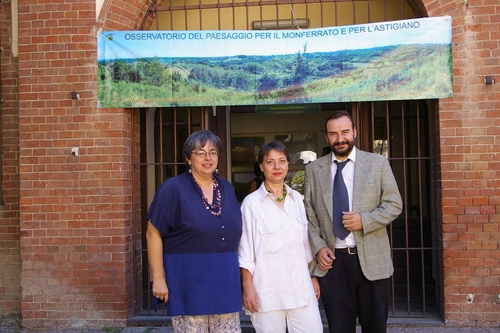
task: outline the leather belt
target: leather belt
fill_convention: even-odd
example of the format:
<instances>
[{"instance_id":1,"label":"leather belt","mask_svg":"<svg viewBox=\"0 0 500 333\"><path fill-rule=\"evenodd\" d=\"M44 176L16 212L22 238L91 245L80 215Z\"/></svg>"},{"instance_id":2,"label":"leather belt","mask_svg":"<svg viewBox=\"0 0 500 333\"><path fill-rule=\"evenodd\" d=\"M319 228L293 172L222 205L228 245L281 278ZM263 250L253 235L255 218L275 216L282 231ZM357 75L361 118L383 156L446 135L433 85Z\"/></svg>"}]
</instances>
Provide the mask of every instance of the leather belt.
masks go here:
<instances>
[{"instance_id":1,"label":"leather belt","mask_svg":"<svg viewBox=\"0 0 500 333\"><path fill-rule=\"evenodd\" d=\"M335 251L338 252L350 254L350 255L357 254L357 247L355 246L350 246L352 247L340 248L335 248Z\"/></svg>"}]
</instances>

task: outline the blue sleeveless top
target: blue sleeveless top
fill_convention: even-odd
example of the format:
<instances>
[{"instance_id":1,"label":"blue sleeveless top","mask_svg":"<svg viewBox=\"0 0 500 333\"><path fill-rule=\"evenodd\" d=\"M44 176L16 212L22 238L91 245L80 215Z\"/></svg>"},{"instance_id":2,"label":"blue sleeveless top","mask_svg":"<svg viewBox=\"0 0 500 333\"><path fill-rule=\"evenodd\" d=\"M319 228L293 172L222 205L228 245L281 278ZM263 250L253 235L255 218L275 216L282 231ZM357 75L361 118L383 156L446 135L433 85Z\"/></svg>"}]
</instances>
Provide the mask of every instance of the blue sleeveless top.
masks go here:
<instances>
[{"instance_id":1,"label":"blue sleeveless top","mask_svg":"<svg viewBox=\"0 0 500 333\"><path fill-rule=\"evenodd\" d=\"M222 211L220 216L214 216L205 207L201 198L201 190L190 174L186 172L163 183L156 193L148 212L147 217L160 233L163 243L163 256L166 280L169 291L169 299L167 305L167 314L171 316L182 315L199 315L231 313L240 311L242 307L238 256L238 247L242 231L242 223L241 212L233 188L227 180L217 177L222 198Z\"/></svg>"}]
</instances>

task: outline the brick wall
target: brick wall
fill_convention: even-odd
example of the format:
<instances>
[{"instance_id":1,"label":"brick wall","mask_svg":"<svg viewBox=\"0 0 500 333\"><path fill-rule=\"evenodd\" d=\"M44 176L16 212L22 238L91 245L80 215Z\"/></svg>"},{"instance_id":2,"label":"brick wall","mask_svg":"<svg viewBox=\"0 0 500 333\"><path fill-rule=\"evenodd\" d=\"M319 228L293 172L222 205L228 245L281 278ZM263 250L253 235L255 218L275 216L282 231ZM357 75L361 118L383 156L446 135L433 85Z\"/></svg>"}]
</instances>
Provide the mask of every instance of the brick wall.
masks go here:
<instances>
[{"instance_id":1,"label":"brick wall","mask_svg":"<svg viewBox=\"0 0 500 333\"><path fill-rule=\"evenodd\" d=\"M134 235L134 219L132 215L133 176L132 151L137 154L138 117L128 109L97 109L96 13L94 1L19 1L19 107L21 256L22 262L22 299L21 308L24 327L83 327L124 326L127 318L133 313L136 299L134 284L134 249L139 243ZM71 91L79 93L80 99L70 99ZM72 148L79 148L78 157L71 154Z\"/></svg>"},{"instance_id":2,"label":"brick wall","mask_svg":"<svg viewBox=\"0 0 500 333\"><path fill-rule=\"evenodd\" d=\"M468 0L468 8L462 0L432 1L423 0L430 16L452 15L453 19L453 49L454 97L440 101L439 120L440 168L441 204L443 247L445 320L448 326L500 327L500 322L500 166L500 85L485 85L484 77L491 74L500 84L500 3L496 0Z\"/></svg>"},{"instance_id":3,"label":"brick wall","mask_svg":"<svg viewBox=\"0 0 500 333\"><path fill-rule=\"evenodd\" d=\"M2 193L0 209L0 315L5 315L13 313L19 313L21 296L19 283L20 279L21 265L19 249L20 232L19 227L19 169L18 160L19 156L18 127L18 101L17 58L13 57L11 40L12 36L10 2L3 0L0 4L0 47L1 99L5 102L1 103L1 149L2 166L1 170L2 178Z\"/></svg>"}]
</instances>

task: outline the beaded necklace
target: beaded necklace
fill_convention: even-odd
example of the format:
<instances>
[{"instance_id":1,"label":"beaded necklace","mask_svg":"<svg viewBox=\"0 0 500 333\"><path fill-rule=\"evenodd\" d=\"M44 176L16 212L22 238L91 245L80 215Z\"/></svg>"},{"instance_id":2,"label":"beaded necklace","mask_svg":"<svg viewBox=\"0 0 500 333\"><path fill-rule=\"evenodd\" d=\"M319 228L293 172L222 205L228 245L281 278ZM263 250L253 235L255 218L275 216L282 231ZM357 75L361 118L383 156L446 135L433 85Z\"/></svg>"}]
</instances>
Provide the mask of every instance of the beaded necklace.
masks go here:
<instances>
[{"instance_id":1,"label":"beaded necklace","mask_svg":"<svg viewBox=\"0 0 500 333\"><path fill-rule=\"evenodd\" d=\"M275 201L280 202L282 202L285 198L287 194L285 185L283 185L283 189L282 196L280 196L276 198L275 197ZM272 194L270 190L267 190L268 192Z\"/></svg>"},{"instance_id":2,"label":"beaded necklace","mask_svg":"<svg viewBox=\"0 0 500 333\"><path fill-rule=\"evenodd\" d=\"M202 201L205 207L212 215L216 216L220 216L222 211L221 200L221 192L219 188L219 184L215 177L212 177L213 189L213 198L214 196L213 204L210 204L205 196L201 187L196 181L196 180L193 175L193 178L198 186L200 190L201 196Z\"/></svg>"}]
</instances>

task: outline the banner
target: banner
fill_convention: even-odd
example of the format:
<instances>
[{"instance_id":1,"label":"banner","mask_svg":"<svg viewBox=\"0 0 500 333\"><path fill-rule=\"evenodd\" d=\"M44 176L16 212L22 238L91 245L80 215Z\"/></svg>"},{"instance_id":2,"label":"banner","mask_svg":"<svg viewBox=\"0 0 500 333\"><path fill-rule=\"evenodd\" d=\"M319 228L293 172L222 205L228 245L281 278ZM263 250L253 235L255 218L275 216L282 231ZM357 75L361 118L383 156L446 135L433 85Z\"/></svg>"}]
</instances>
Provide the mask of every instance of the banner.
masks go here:
<instances>
[{"instance_id":1,"label":"banner","mask_svg":"<svg viewBox=\"0 0 500 333\"><path fill-rule=\"evenodd\" d=\"M110 31L98 35L98 107L146 107L299 104L363 101L447 98L453 96L453 85L451 49L451 16L302 30L217 31Z\"/></svg>"}]
</instances>

